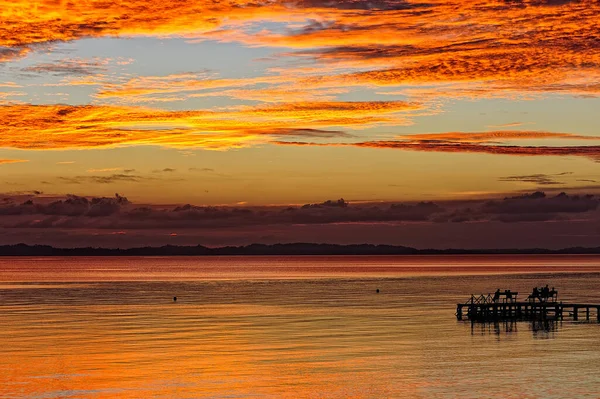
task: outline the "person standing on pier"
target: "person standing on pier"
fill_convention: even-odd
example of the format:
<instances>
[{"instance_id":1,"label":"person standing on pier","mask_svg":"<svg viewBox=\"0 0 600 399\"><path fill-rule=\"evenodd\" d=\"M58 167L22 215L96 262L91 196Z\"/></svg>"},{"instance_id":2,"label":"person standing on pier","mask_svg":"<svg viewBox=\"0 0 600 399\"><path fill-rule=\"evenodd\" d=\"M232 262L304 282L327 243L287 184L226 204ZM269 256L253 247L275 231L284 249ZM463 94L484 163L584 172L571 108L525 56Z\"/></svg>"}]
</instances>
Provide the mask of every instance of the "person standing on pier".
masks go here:
<instances>
[{"instance_id":1,"label":"person standing on pier","mask_svg":"<svg viewBox=\"0 0 600 399\"><path fill-rule=\"evenodd\" d=\"M495 293L493 298L493 302L497 302L499 300L500 296L500 289L498 288Z\"/></svg>"},{"instance_id":2,"label":"person standing on pier","mask_svg":"<svg viewBox=\"0 0 600 399\"><path fill-rule=\"evenodd\" d=\"M547 284L546 286L542 288L542 298L545 298L547 300L549 296L550 290Z\"/></svg>"}]
</instances>

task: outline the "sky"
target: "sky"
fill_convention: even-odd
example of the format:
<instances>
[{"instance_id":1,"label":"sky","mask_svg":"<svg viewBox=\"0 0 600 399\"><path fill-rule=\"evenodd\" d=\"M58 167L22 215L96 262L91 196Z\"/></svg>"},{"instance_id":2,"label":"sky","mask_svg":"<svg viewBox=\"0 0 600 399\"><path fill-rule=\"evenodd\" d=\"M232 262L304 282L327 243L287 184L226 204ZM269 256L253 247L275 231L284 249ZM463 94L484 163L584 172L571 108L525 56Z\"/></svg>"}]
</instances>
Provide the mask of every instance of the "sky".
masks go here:
<instances>
[{"instance_id":1,"label":"sky","mask_svg":"<svg viewBox=\"0 0 600 399\"><path fill-rule=\"evenodd\" d=\"M596 0L345 0L337 1L315 0L123 0L116 2L93 0L0 0L0 244L47 244L59 246L230 245L284 242L378 243L430 248L553 248L600 245L600 137L598 115L600 108L600 2Z\"/></svg>"}]
</instances>

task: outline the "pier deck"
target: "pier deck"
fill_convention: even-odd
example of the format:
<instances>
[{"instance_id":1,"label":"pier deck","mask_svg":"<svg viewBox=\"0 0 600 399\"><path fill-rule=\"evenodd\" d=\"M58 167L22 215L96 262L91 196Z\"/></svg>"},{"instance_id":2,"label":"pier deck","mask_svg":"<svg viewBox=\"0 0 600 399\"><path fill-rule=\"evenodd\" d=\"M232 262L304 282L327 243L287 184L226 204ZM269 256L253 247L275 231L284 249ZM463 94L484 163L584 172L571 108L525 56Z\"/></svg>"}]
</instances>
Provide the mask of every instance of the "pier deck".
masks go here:
<instances>
[{"instance_id":1,"label":"pier deck","mask_svg":"<svg viewBox=\"0 0 600 399\"><path fill-rule=\"evenodd\" d=\"M552 319L561 320L565 317L570 317L574 320L579 320L580 316L590 321L591 312L595 313L596 319L600 323L600 304L572 303L553 302L515 301L506 301L500 302L469 303L457 304L456 317L460 320L465 316L471 320L496 320L519 319L528 320L540 318L541 319Z\"/></svg>"}]
</instances>

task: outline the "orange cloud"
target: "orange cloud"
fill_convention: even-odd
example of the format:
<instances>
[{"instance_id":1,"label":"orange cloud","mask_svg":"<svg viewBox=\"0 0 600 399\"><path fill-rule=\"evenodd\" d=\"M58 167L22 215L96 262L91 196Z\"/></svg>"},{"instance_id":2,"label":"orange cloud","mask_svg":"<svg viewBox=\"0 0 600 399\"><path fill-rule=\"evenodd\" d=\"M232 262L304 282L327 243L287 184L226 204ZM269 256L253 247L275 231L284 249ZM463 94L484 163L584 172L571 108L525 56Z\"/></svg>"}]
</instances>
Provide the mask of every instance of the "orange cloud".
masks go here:
<instances>
[{"instance_id":1,"label":"orange cloud","mask_svg":"<svg viewBox=\"0 0 600 399\"><path fill-rule=\"evenodd\" d=\"M93 145L126 145L111 136L114 131L143 142L161 140L151 132L156 125L201 146L227 147L232 134L239 135L234 142L264 141L264 131L283 129L317 129L332 126L364 127L375 124L406 123L396 112L385 107L342 110L335 106L313 109L307 104L334 103L338 96L358 87L386 87L391 95L406 95L424 102L442 97L498 97L560 93L582 96L600 96L599 3L594 0L571 1L529 0L514 2L495 0L460 1L456 0L343 0L334 2L322 0L162 0L124 0L117 2L94 0L0 0L0 62L17 59L42 46L90 37L177 36L193 41L213 40L286 49L278 57L297 57L311 64L302 71L283 68L271 75L237 79L222 79L209 75L187 73L160 77L139 77L122 81L102 74L106 67L104 60L65 60L29 66L23 72L72 76L63 82L49 85L101 86L93 98L104 104L136 105L181 101L194 97L224 97L273 104L236 111L177 114L159 110L154 118L122 107L97 107L93 110L105 117L97 134L88 138ZM0 104L15 104L7 94L0 93ZM35 141L42 148L53 148L53 144ZM72 129L87 121L73 121ZM200 137L190 136L190 131L201 132ZM275 22L276 28L271 28L263 22ZM132 60L115 60L120 66ZM77 130L75 136L87 137ZM222 132L231 136L222 140ZM240 122L234 118L250 118Z\"/></svg>"},{"instance_id":2,"label":"orange cloud","mask_svg":"<svg viewBox=\"0 0 600 399\"><path fill-rule=\"evenodd\" d=\"M16 159L0 159L0 165L5 164L11 164L18 163L29 162L28 160Z\"/></svg>"},{"instance_id":3,"label":"orange cloud","mask_svg":"<svg viewBox=\"0 0 600 399\"><path fill-rule=\"evenodd\" d=\"M15 91L10 91L4 92L0 91L0 105L19 102L19 101L14 99L14 97L21 97L26 95L26 93L25 92Z\"/></svg>"},{"instance_id":4,"label":"orange cloud","mask_svg":"<svg viewBox=\"0 0 600 399\"><path fill-rule=\"evenodd\" d=\"M523 125L525 123L519 122L508 122L510 123L506 123L497 125L489 125L485 127L492 128L501 128L518 127Z\"/></svg>"},{"instance_id":5,"label":"orange cloud","mask_svg":"<svg viewBox=\"0 0 600 399\"><path fill-rule=\"evenodd\" d=\"M115 2L84 0L75 2L56 0L0 0L0 62L23 56L37 45L88 37L141 35L186 37L190 40L214 40L238 42L250 46L284 47L294 50L280 55L314 59L321 74L349 67L361 70L317 77L311 80L273 76L244 79L203 79L182 75L177 80L138 78L124 84L116 83L106 86L97 94L98 98L124 98L134 103L182 100L181 93L203 91L193 96L224 96L268 102L269 97L299 101L330 100L340 93L333 90L323 94L309 89L319 87L379 86L447 84L444 95L469 96L510 95L515 92L560 92L593 97L600 93L600 44L598 40L600 4L594 0L559 2L548 0L526 0L515 2L492 0L461 1L457 0L358 1L292 0L230 0L217 2L206 0L126 0ZM47 64L31 67L49 71L96 71L101 65L61 65ZM269 30L263 27L266 20L284 25L286 29ZM235 87L218 93L211 90ZM290 87L280 86L290 82L298 83ZM96 84L87 80L79 80L83 84ZM262 84L276 87L250 87Z\"/></svg>"},{"instance_id":6,"label":"orange cloud","mask_svg":"<svg viewBox=\"0 0 600 399\"><path fill-rule=\"evenodd\" d=\"M314 76L320 69L301 70L293 69L291 70L276 70L274 74L263 76L233 79L229 78L219 78L200 73L175 74L162 76L144 76L132 78L120 83L103 83L97 80L93 80L93 84L101 84L100 90L93 95L98 101L130 105L161 102L182 101L192 98L205 97L226 97L268 103L334 101L337 95L349 92L351 85L344 85L334 76ZM66 84L80 84L77 80Z\"/></svg>"},{"instance_id":7,"label":"orange cloud","mask_svg":"<svg viewBox=\"0 0 600 399\"><path fill-rule=\"evenodd\" d=\"M587 140L600 140L600 137L583 136L561 133L526 131L499 131L497 132L469 133L458 132L435 134L421 134L400 136L401 140L386 140L349 143L321 143L278 141L274 143L281 145L314 146L350 146L368 148L393 149L412 151L455 153L476 153L500 155L531 156L584 156L600 163L600 146L523 146L502 144L501 140L528 139L564 139Z\"/></svg>"},{"instance_id":8,"label":"orange cloud","mask_svg":"<svg viewBox=\"0 0 600 399\"><path fill-rule=\"evenodd\" d=\"M469 133L461 132L433 133L406 135L397 137L399 138L411 141L426 141L449 142L469 142L473 143L484 142L495 142L509 140L540 139L562 139L585 140L600 140L600 137L576 135L572 134L538 131L491 131L487 132L481 132Z\"/></svg>"},{"instance_id":9,"label":"orange cloud","mask_svg":"<svg viewBox=\"0 0 600 399\"><path fill-rule=\"evenodd\" d=\"M318 130L324 127L345 126L353 128L361 128L378 124L398 124L404 121L402 114L420 108L415 103L396 102L302 102L238 108L224 111L168 111L144 108L107 106L25 105L0 106L0 119L4 124L4 131L0 139L0 147L26 149L96 148L100 147L134 145L154 145L176 147L193 147L213 149L227 149L268 142L268 137L317 137L321 131L324 137L347 136L343 132Z\"/></svg>"},{"instance_id":10,"label":"orange cloud","mask_svg":"<svg viewBox=\"0 0 600 399\"><path fill-rule=\"evenodd\" d=\"M320 20L288 34L265 32L246 38L246 42L284 46L303 49L289 55L308 57L327 64L360 66L370 70L346 73L337 76L338 80L357 85L393 86L405 85L458 84L445 87L446 95L469 96L510 95L515 92L561 92L578 95L598 95L600 91L600 53L595 50L599 44L597 35L600 4L596 1L567 2L531 1L514 2L484 1L471 2L441 0L429 2L408 2L398 9L382 9L376 6L369 10L332 12L326 21ZM440 94L435 86L431 95Z\"/></svg>"},{"instance_id":11,"label":"orange cloud","mask_svg":"<svg viewBox=\"0 0 600 399\"><path fill-rule=\"evenodd\" d=\"M157 1L153 0L110 2L94 0L83 0L75 2L56 0L23 0L19 1L3 0L0 4L2 11L2 22L0 26L0 46L11 47L22 46L31 44L73 40L85 37L93 37L113 35L182 33L187 31L212 29L219 25L219 20L225 17L224 12L230 10L236 5L235 1L226 2L222 5L213 4L211 8L208 1Z\"/></svg>"},{"instance_id":12,"label":"orange cloud","mask_svg":"<svg viewBox=\"0 0 600 399\"><path fill-rule=\"evenodd\" d=\"M388 141L374 141L353 144L358 147L381 148L400 149L416 151L437 152L474 153L478 153L502 155L539 156L584 156L596 160L600 160L600 146L558 146L554 147L546 146L518 146L496 145L486 145L470 143L439 143Z\"/></svg>"}]
</instances>

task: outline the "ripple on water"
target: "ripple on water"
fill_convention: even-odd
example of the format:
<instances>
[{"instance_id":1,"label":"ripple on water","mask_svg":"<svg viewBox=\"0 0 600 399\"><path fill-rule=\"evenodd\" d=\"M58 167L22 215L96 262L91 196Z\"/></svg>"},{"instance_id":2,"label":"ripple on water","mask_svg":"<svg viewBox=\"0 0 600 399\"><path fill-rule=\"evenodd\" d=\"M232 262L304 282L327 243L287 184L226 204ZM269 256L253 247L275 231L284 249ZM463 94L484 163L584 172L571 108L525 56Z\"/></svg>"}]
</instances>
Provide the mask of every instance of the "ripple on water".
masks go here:
<instances>
[{"instance_id":1,"label":"ripple on water","mask_svg":"<svg viewBox=\"0 0 600 399\"><path fill-rule=\"evenodd\" d=\"M137 398L144 397L220 398L224 397L263 398L398 398L528 398L599 397L600 350L597 344L599 324L564 322L549 326L529 323L473 324L456 321L453 315L456 302L465 300L471 293L486 292L505 287L525 293L535 285L554 284L565 298L600 303L600 274L587 272L495 275L327 276L283 279L280 273L275 278L199 279L187 281L101 281L82 283L2 283L0 294L0 398L17 397ZM157 265L143 265L138 268L154 270Z\"/></svg>"}]
</instances>

